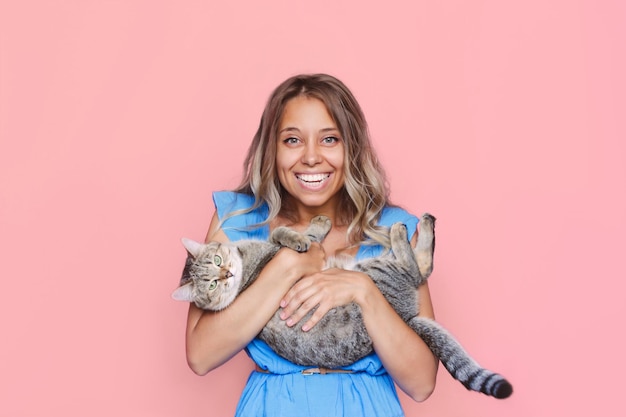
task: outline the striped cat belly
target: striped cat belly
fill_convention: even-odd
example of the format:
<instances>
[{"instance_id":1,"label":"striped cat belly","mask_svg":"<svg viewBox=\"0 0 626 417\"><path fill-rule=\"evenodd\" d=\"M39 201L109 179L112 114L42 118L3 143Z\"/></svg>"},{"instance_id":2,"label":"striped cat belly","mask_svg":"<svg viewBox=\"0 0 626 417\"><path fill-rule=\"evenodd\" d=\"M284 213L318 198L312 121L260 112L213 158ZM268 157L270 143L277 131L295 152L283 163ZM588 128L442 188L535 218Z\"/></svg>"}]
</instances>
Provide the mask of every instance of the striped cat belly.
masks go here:
<instances>
[{"instance_id":1,"label":"striped cat belly","mask_svg":"<svg viewBox=\"0 0 626 417\"><path fill-rule=\"evenodd\" d=\"M279 318L280 310L276 313L258 336L271 347L276 353L294 363L306 366L322 366L328 368L335 368L350 365L373 351L372 343L363 324L360 310L358 306L352 304L331 309L313 328L306 332L301 330L302 324L306 322L312 313L312 311L293 327L289 327Z\"/></svg>"}]
</instances>

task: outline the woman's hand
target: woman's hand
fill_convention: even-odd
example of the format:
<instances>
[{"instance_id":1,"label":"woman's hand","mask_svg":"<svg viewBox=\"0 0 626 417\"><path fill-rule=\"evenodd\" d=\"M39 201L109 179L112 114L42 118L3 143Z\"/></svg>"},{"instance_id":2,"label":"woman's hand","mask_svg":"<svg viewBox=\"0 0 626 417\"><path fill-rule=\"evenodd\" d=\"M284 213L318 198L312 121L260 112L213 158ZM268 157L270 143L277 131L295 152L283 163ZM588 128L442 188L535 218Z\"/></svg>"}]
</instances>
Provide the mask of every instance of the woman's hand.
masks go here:
<instances>
[{"instance_id":1,"label":"woman's hand","mask_svg":"<svg viewBox=\"0 0 626 417\"><path fill-rule=\"evenodd\" d=\"M302 327L302 331L308 331L330 310L335 307L348 304L363 298L368 291L377 290L371 279L364 273L334 268L311 274L303 277L287 292L281 301L280 305L283 309L280 316L289 327L296 324L314 308L318 306L312 315Z\"/></svg>"},{"instance_id":2,"label":"woman's hand","mask_svg":"<svg viewBox=\"0 0 626 417\"><path fill-rule=\"evenodd\" d=\"M303 277L317 273L321 271L325 264L326 256L323 248L318 242L313 242L307 251L300 253L288 248L282 248L275 257L275 260L283 267L285 271L289 271L291 276L296 277L296 281Z\"/></svg>"}]
</instances>

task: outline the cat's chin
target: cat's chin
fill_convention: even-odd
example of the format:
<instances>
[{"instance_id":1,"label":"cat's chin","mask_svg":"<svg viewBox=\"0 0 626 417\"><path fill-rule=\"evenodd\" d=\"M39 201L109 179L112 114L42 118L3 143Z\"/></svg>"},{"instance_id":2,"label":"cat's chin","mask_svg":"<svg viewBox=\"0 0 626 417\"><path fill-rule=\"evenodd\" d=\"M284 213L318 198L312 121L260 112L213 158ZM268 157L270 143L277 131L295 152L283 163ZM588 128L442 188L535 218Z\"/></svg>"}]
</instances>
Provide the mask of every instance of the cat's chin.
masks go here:
<instances>
[{"instance_id":1,"label":"cat's chin","mask_svg":"<svg viewBox=\"0 0 626 417\"><path fill-rule=\"evenodd\" d=\"M227 294L222 294L218 302L211 306L210 310L217 311L223 310L227 307L233 302L237 295L237 293L233 291L231 291Z\"/></svg>"},{"instance_id":2,"label":"cat's chin","mask_svg":"<svg viewBox=\"0 0 626 417\"><path fill-rule=\"evenodd\" d=\"M241 273L237 273L237 268L231 266L230 271L232 275L230 278L228 278L222 283L223 287L222 291L216 302L211 304L210 310L218 311L222 310L229 306L236 298L239 293L242 280L242 276Z\"/></svg>"}]
</instances>

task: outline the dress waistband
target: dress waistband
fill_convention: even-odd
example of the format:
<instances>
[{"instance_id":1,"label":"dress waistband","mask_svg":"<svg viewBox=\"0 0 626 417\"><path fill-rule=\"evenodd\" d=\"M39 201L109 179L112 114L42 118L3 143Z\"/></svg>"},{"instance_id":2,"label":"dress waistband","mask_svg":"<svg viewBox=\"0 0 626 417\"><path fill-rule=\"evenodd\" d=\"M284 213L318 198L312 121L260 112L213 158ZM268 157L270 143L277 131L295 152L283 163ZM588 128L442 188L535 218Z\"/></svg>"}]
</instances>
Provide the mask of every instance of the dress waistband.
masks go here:
<instances>
[{"instance_id":1,"label":"dress waistband","mask_svg":"<svg viewBox=\"0 0 626 417\"><path fill-rule=\"evenodd\" d=\"M315 367L311 368L307 368L297 372L303 375L312 375L316 374L323 375L336 373L334 374L349 374L356 373L355 371L342 369L332 369L320 367ZM255 370L257 372L269 374L273 374L273 373L256 365Z\"/></svg>"}]
</instances>

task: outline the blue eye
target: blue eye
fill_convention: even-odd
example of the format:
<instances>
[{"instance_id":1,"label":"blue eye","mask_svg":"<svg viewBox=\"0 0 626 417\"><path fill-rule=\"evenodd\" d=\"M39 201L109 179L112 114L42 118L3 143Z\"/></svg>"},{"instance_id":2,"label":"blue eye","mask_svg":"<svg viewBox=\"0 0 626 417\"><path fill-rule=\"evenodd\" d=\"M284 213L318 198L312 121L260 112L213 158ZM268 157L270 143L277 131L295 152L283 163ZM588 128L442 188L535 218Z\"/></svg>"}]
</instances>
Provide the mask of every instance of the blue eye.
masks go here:
<instances>
[{"instance_id":1,"label":"blue eye","mask_svg":"<svg viewBox=\"0 0 626 417\"><path fill-rule=\"evenodd\" d=\"M339 138L332 136L327 137L323 138L322 142L326 144L331 144L335 143L339 141Z\"/></svg>"},{"instance_id":2,"label":"blue eye","mask_svg":"<svg viewBox=\"0 0 626 417\"><path fill-rule=\"evenodd\" d=\"M290 145L299 143L299 139L295 137L290 137L285 139L284 138L283 143Z\"/></svg>"},{"instance_id":3,"label":"blue eye","mask_svg":"<svg viewBox=\"0 0 626 417\"><path fill-rule=\"evenodd\" d=\"M213 259L213 262L216 266L220 267L222 263L222 259L219 255L215 255Z\"/></svg>"}]
</instances>

